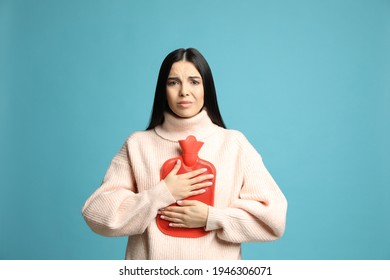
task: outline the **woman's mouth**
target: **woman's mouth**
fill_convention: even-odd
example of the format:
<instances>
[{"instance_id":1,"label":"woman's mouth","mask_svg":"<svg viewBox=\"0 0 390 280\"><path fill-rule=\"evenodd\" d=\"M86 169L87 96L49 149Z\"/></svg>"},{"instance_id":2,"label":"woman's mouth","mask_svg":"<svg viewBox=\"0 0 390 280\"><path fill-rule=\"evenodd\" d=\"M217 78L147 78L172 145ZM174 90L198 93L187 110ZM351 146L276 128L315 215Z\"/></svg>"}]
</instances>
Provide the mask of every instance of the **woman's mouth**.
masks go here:
<instances>
[{"instance_id":1,"label":"woman's mouth","mask_svg":"<svg viewBox=\"0 0 390 280\"><path fill-rule=\"evenodd\" d=\"M182 101L177 103L179 107L183 108L187 108L191 106L192 104L192 102L188 101Z\"/></svg>"}]
</instances>

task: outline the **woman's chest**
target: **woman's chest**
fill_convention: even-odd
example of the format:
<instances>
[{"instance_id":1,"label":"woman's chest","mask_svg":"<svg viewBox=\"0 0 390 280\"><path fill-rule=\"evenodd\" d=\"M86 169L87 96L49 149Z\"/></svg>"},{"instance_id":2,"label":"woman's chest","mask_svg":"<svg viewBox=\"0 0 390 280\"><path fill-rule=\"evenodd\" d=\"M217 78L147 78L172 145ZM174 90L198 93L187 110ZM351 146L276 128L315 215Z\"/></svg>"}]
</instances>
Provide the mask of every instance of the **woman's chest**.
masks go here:
<instances>
[{"instance_id":1,"label":"woman's chest","mask_svg":"<svg viewBox=\"0 0 390 280\"><path fill-rule=\"evenodd\" d=\"M232 199L237 197L243 181L240 165L240 152L233 143L228 143L221 141L211 144L206 141L198 153L198 158L207 161L214 165L216 170L215 189L215 197L216 201L221 201L224 206ZM142 143L129 149L129 157L135 182L139 191L143 191L153 187L161 180L160 173L162 167L167 160L181 156L181 149L179 144L175 142L163 141L143 141Z\"/></svg>"}]
</instances>

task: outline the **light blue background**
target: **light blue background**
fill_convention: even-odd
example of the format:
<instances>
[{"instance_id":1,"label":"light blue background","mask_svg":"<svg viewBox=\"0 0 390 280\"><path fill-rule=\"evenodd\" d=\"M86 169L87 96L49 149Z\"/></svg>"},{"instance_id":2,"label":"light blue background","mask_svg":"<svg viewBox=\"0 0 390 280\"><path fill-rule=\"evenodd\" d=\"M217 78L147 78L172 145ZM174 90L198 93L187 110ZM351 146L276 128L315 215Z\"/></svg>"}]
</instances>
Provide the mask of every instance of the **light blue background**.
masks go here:
<instances>
[{"instance_id":1,"label":"light blue background","mask_svg":"<svg viewBox=\"0 0 390 280\"><path fill-rule=\"evenodd\" d=\"M390 259L390 164L390 1L383 0L279 1L157 1L1 0L0 5L0 188L0 259L123 259L127 238L107 238L96 235L85 224L80 212L85 201L99 185L112 158L130 133L145 129L149 119L158 71L163 58L171 51L180 47L196 47L204 54L213 70L221 112L228 127L241 130L262 155L265 163L289 201L287 229L283 238L277 242L243 244L243 257L247 259Z\"/></svg>"}]
</instances>

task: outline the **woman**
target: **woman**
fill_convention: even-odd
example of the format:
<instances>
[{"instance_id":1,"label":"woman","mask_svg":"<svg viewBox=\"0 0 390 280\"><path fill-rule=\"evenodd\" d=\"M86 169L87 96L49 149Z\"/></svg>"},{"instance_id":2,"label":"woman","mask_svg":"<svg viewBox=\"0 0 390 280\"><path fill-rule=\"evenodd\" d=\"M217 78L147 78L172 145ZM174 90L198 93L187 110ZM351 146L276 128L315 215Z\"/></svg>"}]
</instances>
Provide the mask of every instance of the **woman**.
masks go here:
<instances>
[{"instance_id":1,"label":"woman","mask_svg":"<svg viewBox=\"0 0 390 280\"><path fill-rule=\"evenodd\" d=\"M161 66L158 78L150 123L146 131L136 132L130 135L118 153L113 159L100 188L86 201L82 211L84 218L93 231L104 236L129 236L125 259L241 259L241 242L271 241L282 237L285 227L287 201L262 162L262 158L240 132L226 129L219 111L212 74L208 64L202 55L195 49L176 49L166 57ZM186 139L190 134L205 143L199 153L200 157L212 163L216 169L214 207L196 200L186 200L186 198L204 193L212 176L201 169L181 174L177 174L182 164L179 160L164 179L160 180L160 170L165 160L179 156L180 151L178 140ZM207 234L199 238L173 237L160 231L156 221L157 214L173 228L204 228ZM177 206L170 206L176 202Z\"/></svg>"}]
</instances>

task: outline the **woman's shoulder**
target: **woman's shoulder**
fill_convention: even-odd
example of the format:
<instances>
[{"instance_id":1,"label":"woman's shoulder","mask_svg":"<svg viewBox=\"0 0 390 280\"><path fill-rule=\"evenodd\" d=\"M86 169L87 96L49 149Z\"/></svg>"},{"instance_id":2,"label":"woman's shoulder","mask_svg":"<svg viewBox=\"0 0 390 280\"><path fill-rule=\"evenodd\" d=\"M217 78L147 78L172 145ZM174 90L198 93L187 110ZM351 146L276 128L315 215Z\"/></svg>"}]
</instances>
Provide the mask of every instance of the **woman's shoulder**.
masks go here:
<instances>
[{"instance_id":1,"label":"woman's shoulder","mask_svg":"<svg viewBox=\"0 0 390 280\"><path fill-rule=\"evenodd\" d=\"M248 140L246 136L240 130L234 129L227 129L221 128L219 132L220 133L217 133L219 140L217 141L223 142L230 145L233 145L241 149L247 147L251 145Z\"/></svg>"},{"instance_id":2,"label":"woman's shoulder","mask_svg":"<svg viewBox=\"0 0 390 280\"><path fill-rule=\"evenodd\" d=\"M137 143L141 143L147 141L155 136L154 130L153 129L151 130L139 131L135 131L128 135L125 142L128 144Z\"/></svg>"},{"instance_id":3,"label":"woman's shoulder","mask_svg":"<svg viewBox=\"0 0 390 280\"><path fill-rule=\"evenodd\" d=\"M241 150L245 155L252 154L256 154L260 156L261 159L261 155L260 154L255 147L248 139L244 134L244 133L238 130L234 129L225 129L225 132L226 136L230 138L230 143L235 143L237 148Z\"/></svg>"},{"instance_id":4,"label":"woman's shoulder","mask_svg":"<svg viewBox=\"0 0 390 280\"><path fill-rule=\"evenodd\" d=\"M137 150L141 147L145 145L145 144L148 145L148 143L153 136L153 132L151 131L135 131L133 132L127 136L119 151L115 157L113 158L116 159L120 159L127 160L127 157L131 150L132 151Z\"/></svg>"},{"instance_id":5,"label":"woman's shoulder","mask_svg":"<svg viewBox=\"0 0 390 280\"><path fill-rule=\"evenodd\" d=\"M223 129L224 136L229 138L230 139L237 141L240 143L246 142L248 141L244 134L240 131L236 129Z\"/></svg>"}]
</instances>

